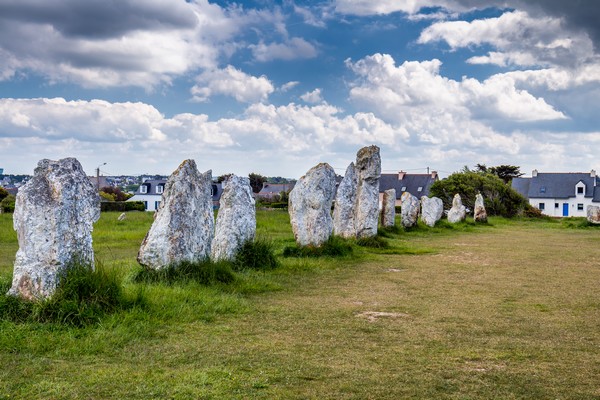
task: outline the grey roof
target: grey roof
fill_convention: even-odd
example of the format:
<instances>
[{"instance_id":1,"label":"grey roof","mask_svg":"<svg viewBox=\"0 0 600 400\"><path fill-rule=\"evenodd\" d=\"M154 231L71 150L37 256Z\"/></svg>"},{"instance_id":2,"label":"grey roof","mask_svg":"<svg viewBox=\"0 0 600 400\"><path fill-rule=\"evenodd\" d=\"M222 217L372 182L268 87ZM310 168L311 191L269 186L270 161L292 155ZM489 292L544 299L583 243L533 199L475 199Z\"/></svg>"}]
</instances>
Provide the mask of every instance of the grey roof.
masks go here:
<instances>
[{"instance_id":1,"label":"grey roof","mask_svg":"<svg viewBox=\"0 0 600 400\"><path fill-rule=\"evenodd\" d=\"M428 196L430 188L437 179L437 174L435 177L431 174L412 174L406 173L401 181L399 178L399 173L393 174L381 174L380 183L380 192L394 188L396 191L396 195L397 199L400 199L403 192L408 192L417 197ZM421 191L417 190L421 187Z\"/></svg>"},{"instance_id":2,"label":"grey roof","mask_svg":"<svg viewBox=\"0 0 600 400\"><path fill-rule=\"evenodd\" d=\"M600 201L600 178L591 176L590 173L538 173L537 176L529 178L514 178L512 182L512 187L518 192L528 198L567 198L576 197L575 187L579 182L583 182L585 186L584 193L584 197L595 199L592 201Z\"/></svg>"},{"instance_id":3,"label":"grey roof","mask_svg":"<svg viewBox=\"0 0 600 400\"><path fill-rule=\"evenodd\" d=\"M164 186L166 182L166 180L147 180L141 184L138 188L135 193L135 195L155 195L160 196L163 194L157 193L156 192L156 188L159 184ZM147 192L142 194L141 189L142 185L147 187Z\"/></svg>"},{"instance_id":4,"label":"grey roof","mask_svg":"<svg viewBox=\"0 0 600 400\"><path fill-rule=\"evenodd\" d=\"M514 178L512 179L512 183L511 185L513 189L523 196L527 198L529 197L529 190L531 179L532 178L524 178L518 177L520 178Z\"/></svg>"},{"instance_id":5,"label":"grey roof","mask_svg":"<svg viewBox=\"0 0 600 400\"><path fill-rule=\"evenodd\" d=\"M264 183L262 188L258 194L259 196L262 195L269 195L278 194L284 191L288 192L292 190L295 185L295 182L291 182L293 183L277 184Z\"/></svg>"}]
</instances>

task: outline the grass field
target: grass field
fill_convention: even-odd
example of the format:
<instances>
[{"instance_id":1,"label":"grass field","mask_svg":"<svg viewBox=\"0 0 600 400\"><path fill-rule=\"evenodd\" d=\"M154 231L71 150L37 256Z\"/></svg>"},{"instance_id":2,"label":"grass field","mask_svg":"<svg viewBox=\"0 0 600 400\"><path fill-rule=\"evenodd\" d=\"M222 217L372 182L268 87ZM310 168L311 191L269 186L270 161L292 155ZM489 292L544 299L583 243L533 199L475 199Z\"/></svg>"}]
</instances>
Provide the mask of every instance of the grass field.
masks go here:
<instances>
[{"instance_id":1,"label":"grass field","mask_svg":"<svg viewBox=\"0 0 600 400\"><path fill-rule=\"evenodd\" d=\"M273 241L282 266L270 272L241 272L234 283L205 286L197 284L140 284L131 282L138 247L153 219L149 213L128 213L126 221L117 221L117 213L103 213L93 232L97 261L105 268L118 270L127 293L143 292L148 304L105 317L98 325L77 328L54 324L0 322L0 398L45 399L190 399L540 399L600 399L600 228L590 227L580 220L535 221L492 219L488 225L463 224L385 234L390 247L378 249L353 246L353 255L336 258L282 258L283 249L294 243L286 212L264 210L258 213L258 235ZM17 243L10 215L0 215L0 281L3 291L9 284Z\"/></svg>"}]
</instances>

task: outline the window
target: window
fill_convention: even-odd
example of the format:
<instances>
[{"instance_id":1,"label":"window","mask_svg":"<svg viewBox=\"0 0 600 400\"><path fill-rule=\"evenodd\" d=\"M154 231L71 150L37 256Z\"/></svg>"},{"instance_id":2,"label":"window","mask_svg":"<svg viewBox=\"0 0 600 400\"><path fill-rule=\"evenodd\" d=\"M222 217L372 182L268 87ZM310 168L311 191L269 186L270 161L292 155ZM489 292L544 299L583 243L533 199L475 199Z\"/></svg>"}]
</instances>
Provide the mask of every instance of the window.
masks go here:
<instances>
[{"instance_id":1,"label":"window","mask_svg":"<svg viewBox=\"0 0 600 400\"><path fill-rule=\"evenodd\" d=\"M540 193L546 193L546 188L545 186L541 186L540 189Z\"/></svg>"},{"instance_id":2,"label":"window","mask_svg":"<svg viewBox=\"0 0 600 400\"><path fill-rule=\"evenodd\" d=\"M542 211L545 210L545 203L539 203L538 207L540 211L541 209Z\"/></svg>"},{"instance_id":3,"label":"window","mask_svg":"<svg viewBox=\"0 0 600 400\"><path fill-rule=\"evenodd\" d=\"M555 203L555 208L559 208L559 203Z\"/></svg>"},{"instance_id":4,"label":"window","mask_svg":"<svg viewBox=\"0 0 600 400\"><path fill-rule=\"evenodd\" d=\"M140 193L144 194L147 193L147 185L141 185L140 188Z\"/></svg>"},{"instance_id":5,"label":"window","mask_svg":"<svg viewBox=\"0 0 600 400\"><path fill-rule=\"evenodd\" d=\"M577 210L579 211L583 211L584 207L585 206L581 203L578 203L577 206Z\"/></svg>"},{"instance_id":6,"label":"window","mask_svg":"<svg viewBox=\"0 0 600 400\"><path fill-rule=\"evenodd\" d=\"M158 194L162 194L164 190L164 185L162 184L158 184L156 188L156 193Z\"/></svg>"},{"instance_id":7,"label":"window","mask_svg":"<svg viewBox=\"0 0 600 400\"><path fill-rule=\"evenodd\" d=\"M405 192L406 190L406 186L403 186L401 189L402 192Z\"/></svg>"},{"instance_id":8,"label":"window","mask_svg":"<svg viewBox=\"0 0 600 400\"><path fill-rule=\"evenodd\" d=\"M419 187L418 187L417 191L420 192L422 191L423 187L421 186Z\"/></svg>"},{"instance_id":9,"label":"window","mask_svg":"<svg viewBox=\"0 0 600 400\"><path fill-rule=\"evenodd\" d=\"M584 192L584 187L577 187L577 194L583 194Z\"/></svg>"},{"instance_id":10,"label":"window","mask_svg":"<svg viewBox=\"0 0 600 400\"><path fill-rule=\"evenodd\" d=\"M144 205L144 208L147 212L148 208L148 203L147 201L143 201Z\"/></svg>"},{"instance_id":11,"label":"window","mask_svg":"<svg viewBox=\"0 0 600 400\"><path fill-rule=\"evenodd\" d=\"M155 201L155 210L158 210L161 202L159 201Z\"/></svg>"}]
</instances>

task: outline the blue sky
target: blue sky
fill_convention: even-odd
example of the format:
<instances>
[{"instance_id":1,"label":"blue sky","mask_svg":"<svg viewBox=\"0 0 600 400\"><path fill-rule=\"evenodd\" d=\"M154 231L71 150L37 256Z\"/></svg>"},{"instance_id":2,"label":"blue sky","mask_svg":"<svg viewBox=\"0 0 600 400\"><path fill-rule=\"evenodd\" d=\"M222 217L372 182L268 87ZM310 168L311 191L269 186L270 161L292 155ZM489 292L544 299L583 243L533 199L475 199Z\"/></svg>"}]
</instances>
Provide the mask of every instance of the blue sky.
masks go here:
<instances>
[{"instance_id":1,"label":"blue sky","mask_svg":"<svg viewBox=\"0 0 600 400\"><path fill-rule=\"evenodd\" d=\"M465 166L511 164L521 166L522 171L587 171L600 168L596 150L600 140L600 55L599 4L592 0L479 0L373 0L281 1L75 0L7 0L0 2L0 165L8 173L31 173L40 158L77 157L89 174L101 163L106 174L171 173L183 159L193 158L201 170L213 169L213 174L258 172L270 176L298 177L318 162L329 162L341 175L362 145L380 145L384 170L424 172L427 166L446 175Z\"/></svg>"}]
</instances>

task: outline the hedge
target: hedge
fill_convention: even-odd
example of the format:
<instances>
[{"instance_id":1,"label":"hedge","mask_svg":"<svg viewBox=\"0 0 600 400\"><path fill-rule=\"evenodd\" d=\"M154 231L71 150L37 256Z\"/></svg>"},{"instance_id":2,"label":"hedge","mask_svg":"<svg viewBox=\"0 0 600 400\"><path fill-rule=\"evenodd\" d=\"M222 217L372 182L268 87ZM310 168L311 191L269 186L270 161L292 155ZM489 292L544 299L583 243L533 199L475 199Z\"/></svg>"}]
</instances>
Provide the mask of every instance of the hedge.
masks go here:
<instances>
[{"instance_id":1,"label":"hedge","mask_svg":"<svg viewBox=\"0 0 600 400\"><path fill-rule=\"evenodd\" d=\"M110 211L118 211L122 212L129 211L145 211L145 207L144 202L138 201L125 201L121 202L101 202L101 212Z\"/></svg>"}]
</instances>

